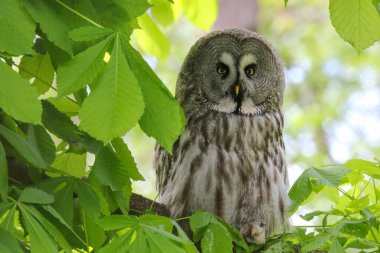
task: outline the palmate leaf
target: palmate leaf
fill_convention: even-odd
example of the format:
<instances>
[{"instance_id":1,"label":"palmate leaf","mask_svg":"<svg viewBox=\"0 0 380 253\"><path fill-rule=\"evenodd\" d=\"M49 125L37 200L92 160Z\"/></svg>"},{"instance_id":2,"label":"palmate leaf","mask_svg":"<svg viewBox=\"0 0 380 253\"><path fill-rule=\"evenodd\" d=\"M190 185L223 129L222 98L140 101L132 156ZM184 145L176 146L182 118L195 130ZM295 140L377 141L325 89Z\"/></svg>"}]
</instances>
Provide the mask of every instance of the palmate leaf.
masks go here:
<instances>
[{"instance_id":1,"label":"palmate leaf","mask_svg":"<svg viewBox=\"0 0 380 253\"><path fill-rule=\"evenodd\" d=\"M26 80L22 78L8 66L0 60L0 108L15 119L24 122L36 124L40 124L41 120L42 108L40 101L38 99L38 94L35 88L30 86Z\"/></svg>"},{"instance_id":2,"label":"palmate leaf","mask_svg":"<svg viewBox=\"0 0 380 253\"><path fill-rule=\"evenodd\" d=\"M36 150L21 136L7 128L1 125L0 126L0 135L2 135L6 141L10 143L13 148L27 161L32 164L36 167L41 168L46 168L48 165L42 157L40 153Z\"/></svg>"},{"instance_id":3,"label":"palmate leaf","mask_svg":"<svg viewBox=\"0 0 380 253\"><path fill-rule=\"evenodd\" d=\"M61 232L47 219L34 207L32 206L24 206L23 208L24 210L23 215L27 212L31 214L35 219L35 220L39 222L42 226L58 244L63 248L66 253L71 253L72 251L70 244L67 241Z\"/></svg>"},{"instance_id":4,"label":"palmate leaf","mask_svg":"<svg viewBox=\"0 0 380 253\"><path fill-rule=\"evenodd\" d=\"M35 25L25 10L22 6L20 0L2 0L0 3L0 52L5 52L11 55L18 55L29 54L33 53L32 47L35 36ZM4 77L1 73L0 76Z\"/></svg>"},{"instance_id":5,"label":"palmate leaf","mask_svg":"<svg viewBox=\"0 0 380 253\"><path fill-rule=\"evenodd\" d=\"M20 71L19 70L20 75L26 78L30 79L34 77L35 78L32 85L35 86L39 94L43 94L48 91L53 81L54 77L54 69L51 62L49 54L42 55L38 54L32 56L24 55L21 60L19 67Z\"/></svg>"},{"instance_id":6,"label":"palmate leaf","mask_svg":"<svg viewBox=\"0 0 380 253\"><path fill-rule=\"evenodd\" d=\"M219 226L215 224L210 224L207 228L205 232L201 242L202 252L205 253L231 252L232 253L232 239L222 226Z\"/></svg>"},{"instance_id":7,"label":"palmate leaf","mask_svg":"<svg viewBox=\"0 0 380 253\"><path fill-rule=\"evenodd\" d=\"M26 206L20 205L20 209L26 226L26 229L29 235L30 239L30 245L31 251L32 253L45 252L54 253L58 253L57 245L56 244L48 233L41 225L38 220L35 219L28 211Z\"/></svg>"},{"instance_id":8,"label":"palmate leaf","mask_svg":"<svg viewBox=\"0 0 380 253\"><path fill-rule=\"evenodd\" d=\"M169 53L170 49L170 43L168 38L164 35L151 18L148 14L144 14L143 16L139 17L138 21L140 26L143 29L137 29L134 33L141 48L148 53L162 60L166 59Z\"/></svg>"},{"instance_id":9,"label":"palmate leaf","mask_svg":"<svg viewBox=\"0 0 380 253\"><path fill-rule=\"evenodd\" d=\"M0 141L0 195L1 199L5 202L7 201L8 187L8 167L5 150L4 149L2 144Z\"/></svg>"},{"instance_id":10,"label":"palmate leaf","mask_svg":"<svg viewBox=\"0 0 380 253\"><path fill-rule=\"evenodd\" d=\"M65 153L58 154L55 160L51 166L51 167L64 172L70 175L79 178L83 178L81 177L87 176L88 172L86 172L86 155L84 154L77 154L69 152L63 152Z\"/></svg>"},{"instance_id":11,"label":"palmate leaf","mask_svg":"<svg viewBox=\"0 0 380 253\"><path fill-rule=\"evenodd\" d=\"M332 23L340 37L349 43L359 52L372 45L376 41L380 39L380 16L377 10L371 0L330 0L330 18Z\"/></svg>"},{"instance_id":12,"label":"palmate leaf","mask_svg":"<svg viewBox=\"0 0 380 253\"><path fill-rule=\"evenodd\" d=\"M110 186L113 191L121 190L126 183L129 179L128 173L126 168L122 162L121 162L117 156L109 146L105 146L96 157L94 165L92 171L97 177L102 184Z\"/></svg>"},{"instance_id":13,"label":"palmate leaf","mask_svg":"<svg viewBox=\"0 0 380 253\"><path fill-rule=\"evenodd\" d=\"M376 163L360 159L351 159L341 166L341 167L351 169L368 175L374 178L380 179L380 165Z\"/></svg>"},{"instance_id":14,"label":"palmate leaf","mask_svg":"<svg viewBox=\"0 0 380 253\"><path fill-rule=\"evenodd\" d=\"M79 113L81 120L80 127L94 137L106 143L115 137L122 136L137 123L144 111L144 103L140 87L124 55L123 50L125 40L120 38L122 35L117 34L115 39L111 57L103 74L94 86L92 86L90 94L83 103Z\"/></svg>"},{"instance_id":15,"label":"palmate leaf","mask_svg":"<svg viewBox=\"0 0 380 253\"><path fill-rule=\"evenodd\" d=\"M29 125L27 134L28 138L28 142L31 148L35 150L39 153L46 164L49 165L55 160L55 151L56 151L54 143L51 137L44 127L40 126Z\"/></svg>"},{"instance_id":16,"label":"palmate leaf","mask_svg":"<svg viewBox=\"0 0 380 253\"><path fill-rule=\"evenodd\" d=\"M115 4L116 2L117 4L125 9L128 15L128 19L130 20L142 15L152 6L148 1L144 0L115 0Z\"/></svg>"},{"instance_id":17,"label":"palmate leaf","mask_svg":"<svg viewBox=\"0 0 380 253\"><path fill-rule=\"evenodd\" d=\"M143 176L140 174L137 167L133 157L127 145L123 140L122 138L115 138L111 143L117 154L119 159L127 170L129 177L134 180L144 180Z\"/></svg>"},{"instance_id":18,"label":"palmate leaf","mask_svg":"<svg viewBox=\"0 0 380 253\"><path fill-rule=\"evenodd\" d=\"M110 42L110 38L106 38L106 39L100 42L95 45L88 48L84 51L78 54L72 59L66 63L62 66L58 68L57 75L57 82L58 96L63 96L74 92L84 87L94 80L98 74L100 70L105 64L103 60L105 53L107 50Z\"/></svg>"},{"instance_id":19,"label":"palmate leaf","mask_svg":"<svg viewBox=\"0 0 380 253\"><path fill-rule=\"evenodd\" d=\"M25 188L20 195L19 200L20 202L29 203L46 204L50 204L54 202L54 196L53 196L50 194L46 193L46 192L36 188L28 187L29 188Z\"/></svg>"},{"instance_id":20,"label":"palmate leaf","mask_svg":"<svg viewBox=\"0 0 380 253\"><path fill-rule=\"evenodd\" d=\"M167 151L171 153L173 144L181 133L185 124L185 118L182 109L162 82L152 70L137 51L128 45L126 48L126 55L128 56L128 60L141 88L144 97L145 107L143 115L139 121L139 125L146 134L155 138L160 145L164 147Z\"/></svg>"},{"instance_id":21,"label":"palmate leaf","mask_svg":"<svg viewBox=\"0 0 380 253\"><path fill-rule=\"evenodd\" d=\"M101 226L107 230L117 230L125 228L129 228L126 233L118 238L114 239L111 243L100 249L100 253L130 252L134 253L151 252L163 253L170 252L183 252L194 253L198 251L192 246L192 242L186 237L180 237L173 235L171 230L162 229L162 227L167 227L168 224L172 222L170 218L151 215L140 218L128 216L116 215L102 218L98 222Z\"/></svg>"},{"instance_id":22,"label":"palmate leaf","mask_svg":"<svg viewBox=\"0 0 380 253\"><path fill-rule=\"evenodd\" d=\"M183 0L184 15L193 25L204 30L209 30L214 23L217 17L218 11L218 4L217 0L201 1L203 0Z\"/></svg>"},{"instance_id":23,"label":"palmate leaf","mask_svg":"<svg viewBox=\"0 0 380 253\"><path fill-rule=\"evenodd\" d=\"M20 247L17 241L11 234L6 231L2 229L0 229L0 252L5 253L21 253L23 252Z\"/></svg>"},{"instance_id":24,"label":"palmate leaf","mask_svg":"<svg viewBox=\"0 0 380 253\"><path fill-rule=\"evenodd\" d=\"M342 181L344 176L352 171L348 169L338 168L331 168L325 169L309 168L303 172L290 189L288 194L291 200L293 201L292 206L290 209L290 212L294 212L302 202L308 198L312 191L312 185L319 186L328 186L337 187Z\"/></svg>"},{"instance_id":25,"label":"palmate leaf","mask_svg":"<svg viewBox=\"0 0 380 253\"><path fill-rule=\"evenodd\" d=\"M89 41L98 39L111 35L113 32L113 30L108 28L103 28L92 26L87 26L83 27L80 27L73 30L69 32L69 36L72 40L80 42L81 41Z\"/></svg>"},{"instance_id":26,"label":"palmate leaf","mask_svg":"<svg viewBox=\"0 0 380 253\"><path fill-rule=\"evenodd\" d=\"M26 9L35 21L40 24L41 29L47 35L48 39L60 48L67 52L70 55L72 55L72 49L71 42L68 36L69 29L65 22L59 17L53 8L52 8L43 0L24 0L23 3Z\"/></svg>"}]
</instances>

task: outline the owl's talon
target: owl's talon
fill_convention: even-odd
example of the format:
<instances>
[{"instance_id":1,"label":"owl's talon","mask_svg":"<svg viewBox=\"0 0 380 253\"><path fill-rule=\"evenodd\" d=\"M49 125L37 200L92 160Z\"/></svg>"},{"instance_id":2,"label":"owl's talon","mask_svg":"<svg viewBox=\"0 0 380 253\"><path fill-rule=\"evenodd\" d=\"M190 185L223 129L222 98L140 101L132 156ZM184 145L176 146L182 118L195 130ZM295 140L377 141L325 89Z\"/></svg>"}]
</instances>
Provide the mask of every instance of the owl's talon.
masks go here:
<instances>
[{"instance_id":1,"label":"owl's talon","mask_svg":"<svg viewBox=\"0 0 380 253\"><path fill-rule=\"evenodd\" d=\"M262 223L258 223L254 222L255 223L251 223L244 227L241 231L242 234L249 243L260 244L264 244L265 242L265 224L261 222Z\"/></svg>"}]
</instances>

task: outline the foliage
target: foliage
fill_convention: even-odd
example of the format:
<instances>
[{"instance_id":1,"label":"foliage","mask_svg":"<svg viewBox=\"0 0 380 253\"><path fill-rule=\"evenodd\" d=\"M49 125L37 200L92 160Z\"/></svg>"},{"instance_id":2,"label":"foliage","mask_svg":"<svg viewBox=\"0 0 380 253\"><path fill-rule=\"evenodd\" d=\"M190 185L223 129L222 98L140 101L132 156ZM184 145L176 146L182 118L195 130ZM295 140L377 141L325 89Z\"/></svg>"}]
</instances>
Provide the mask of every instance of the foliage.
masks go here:
<instances>
[{"instance_id":1,"label":"foliage","mask_svg":"<svg viewBox=\"0 0 380 253\"><path fill-rule=\"evenodd\" d=\"M121 137L136 125L169 151L184 127L184 117L181 109L167 88L150 67L140 52L133 47L129 37L133 33L140 49L162 60L169 55L170 43L161 30L183 15L193 24L208 31L217 15L216 1L178 1L175 5L165 0L115 0L111 1L89 0L74 1L70 0L3 0L0 5L0 252L123 252L199 252L232 252L233 247L238 253L259 250L266 252L293 252L298 244L304 253L317 249L342 252L346 249L379 250L380 175L378 162L351 160L339 167L306 169L290 190L293 211L315 199L318 194L326 194L333 204L330 210L316 210L303 216L306 221L322 217L321 225L311 232L300 226L290 233L272 237L265 246L247 244L237 230L208 213L198 212L187 218L194 235L191 241L174 219L148 214L137 216L129 215L129 198L131 194L131 180L143 180L129 148ZM359 51L379 40L377 1L347 1L330 0L331 21L339 34ZM15 158L27 167L31 185L24 185L9 176L8 158ZM90 167L85 161L92 154L96 158ZM347 29L347 18L357 30ZM349 4L355 8L344 8ZM121 214L114 214L117 209Z\"/></svg>"}]
</instances>

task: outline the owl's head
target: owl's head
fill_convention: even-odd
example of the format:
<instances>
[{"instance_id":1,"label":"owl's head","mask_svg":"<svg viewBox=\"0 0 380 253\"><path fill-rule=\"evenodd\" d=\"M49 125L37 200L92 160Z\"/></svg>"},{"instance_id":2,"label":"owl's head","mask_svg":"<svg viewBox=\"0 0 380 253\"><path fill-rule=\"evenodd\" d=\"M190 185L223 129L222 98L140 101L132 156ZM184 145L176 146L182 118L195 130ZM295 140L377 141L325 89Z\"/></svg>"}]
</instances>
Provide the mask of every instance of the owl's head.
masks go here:
<instances>
[{"instance_id":1,"label":"owl's head","mask_svg":"<svg viewBox=\"0 0 380 253\"><path fill-rule=\"evenodd\" d=\"M186 112L196 109L207 109L227 113L233 113L251 115L257 115L281 106L285 87L283 67L277 54L270 44L260 35L251 31L239 29L228 29L228 30L212 32L198 40L191 49L182 67L177 83L176 97Z\"/></svg>"}]
</instances>

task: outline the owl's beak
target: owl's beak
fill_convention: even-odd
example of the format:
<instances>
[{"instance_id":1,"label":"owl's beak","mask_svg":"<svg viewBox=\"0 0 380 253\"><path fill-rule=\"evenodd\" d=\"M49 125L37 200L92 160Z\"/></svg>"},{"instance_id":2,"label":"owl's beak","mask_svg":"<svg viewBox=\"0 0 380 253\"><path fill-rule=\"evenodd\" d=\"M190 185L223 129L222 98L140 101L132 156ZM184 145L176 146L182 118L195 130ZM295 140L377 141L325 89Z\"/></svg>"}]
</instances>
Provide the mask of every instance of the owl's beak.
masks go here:
<instances>
[{"instance_id":1,"label":"owl's beak","mask_svg":"<svg viewBox=\"0 0 380 253\"><path fill-rule=\"evenodd\" d=\"M240 90L241 88L239 83L236 83L234 87L234 91L237 98L239 96Z\"/></svg>"}]
</instances>

